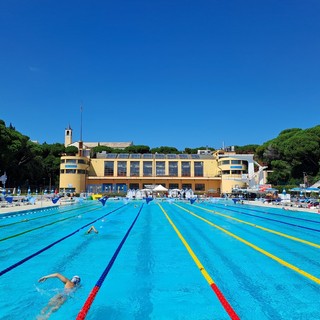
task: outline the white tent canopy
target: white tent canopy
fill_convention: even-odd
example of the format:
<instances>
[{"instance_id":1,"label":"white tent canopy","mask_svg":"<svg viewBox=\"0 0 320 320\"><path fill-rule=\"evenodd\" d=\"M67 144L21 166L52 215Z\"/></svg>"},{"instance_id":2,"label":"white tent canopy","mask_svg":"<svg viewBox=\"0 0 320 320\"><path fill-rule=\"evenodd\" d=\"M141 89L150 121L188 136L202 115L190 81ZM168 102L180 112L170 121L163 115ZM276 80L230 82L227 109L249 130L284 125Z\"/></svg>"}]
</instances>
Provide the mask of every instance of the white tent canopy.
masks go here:
<instances>
[{"instance_id":1,"label":"white tent canopy","mask_svg":"<svg viewBox=\"0 0 320 320\"><path fill-rule=\"evenodd\" d=\"M165 192L169 190L161 185L159 185L157 186L153 189L153 192Z\"/></svg>"}]
</instances>

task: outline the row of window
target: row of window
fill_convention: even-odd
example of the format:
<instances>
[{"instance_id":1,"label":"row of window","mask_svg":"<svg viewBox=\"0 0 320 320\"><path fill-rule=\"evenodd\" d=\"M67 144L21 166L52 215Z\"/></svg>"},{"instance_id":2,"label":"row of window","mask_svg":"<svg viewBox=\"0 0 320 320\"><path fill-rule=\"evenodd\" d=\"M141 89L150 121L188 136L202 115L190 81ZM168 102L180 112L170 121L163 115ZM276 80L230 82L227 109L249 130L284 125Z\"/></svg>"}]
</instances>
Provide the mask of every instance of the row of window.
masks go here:
<instances>
[{"instance_id":1,"label":"row of window","mask_svg":"<svg viewBox=\"0 0 320 320\"><path fill-rule=\"evenodd\" d=\"M61 169L60 172L62 174L86 174L86 170L78 169Z\"/></svg>"},{"instance_id":2,"label":"row of window","mask_svg":"<svg viewBox=\"0 0 320 320\"><path fill-rule=\"evenodd\" d=\"M83 159L61 159L61 163L72 164L86 164L86 161Z\"/></svg>"},{"instance_id":3,"label":"row of window","mask_svg":"<svg viewBox=\"0 0 320 320\"><path fill-rule=\"evenodd\" d=\"M119 153L121 154L114 153L110 153L102 152L97 154L100 159L101 157L109 159L130 159L128 158L135 159L199 159L202 157L198 154L137 154Z\"/></svg>"},{"instance_id":4,"label":"row of window","mask_svg":"<svg viewBox=\"0 0 320 320\"><path fill-rule=\"evenodd\" d=\"M114 184L108 183L105 183L101 184L88 184L87 186L87 190L92 193L107 192L127 192L128 189L134 190L143 189L147 188L149 186L147 184L131 183L128 185L121 183ZM168 189L183 189L185 190L192 189L195 191L205 191L205 184L199 183L195 183L194 185L187 183L182 184L180 185L176 183L168 183ZM162 183L163 187L167 187L166 183Z\"/></svg>"},{"instance_id":5,"label":"row of window","mask_svg":"<svg viewBox=\"0 0 320 320\"><path fill-rule=\"evenodd\" d=\"M223 170L222 173L224 175L239 175L247 173L247 171L235 170Z\"/></svg>"},{"instance_id":6,"label":"row of window","mask_svg":"<svg viewBox=\"0 0 320 320\"><path fill-rule=\"evenodd\" d=\"M155 166L155 175L153 169L153 161L144 161L142 168L142 174L144 177L161 176L166 176L166 161L156 161ZM191 177L191 161L184 161L180 162L176 161L169 161L168 174L170 177L178 176L179 170L179 162L180 164L180 171L182 177ZM117 176L128 176L128 168L127 161L118 161L116 170ZM104 176L115 176L115 165L114 161L104 161ZM140 161L130 161L130 176L140 176ZM194 161L194 177L204 177L203 165L203 161Z\"/></svg>"},{"instance_id":7,"label":"row of window","mask_svg":"<svg viewBox=\"0 0 320 320\"><path fill-rule=\"evenodd\" d=\"M248 162L243 160L220 160L218 164L219 166L224 165L236 164L241 165L247 165Z\"/></svg>"}]
</instances>

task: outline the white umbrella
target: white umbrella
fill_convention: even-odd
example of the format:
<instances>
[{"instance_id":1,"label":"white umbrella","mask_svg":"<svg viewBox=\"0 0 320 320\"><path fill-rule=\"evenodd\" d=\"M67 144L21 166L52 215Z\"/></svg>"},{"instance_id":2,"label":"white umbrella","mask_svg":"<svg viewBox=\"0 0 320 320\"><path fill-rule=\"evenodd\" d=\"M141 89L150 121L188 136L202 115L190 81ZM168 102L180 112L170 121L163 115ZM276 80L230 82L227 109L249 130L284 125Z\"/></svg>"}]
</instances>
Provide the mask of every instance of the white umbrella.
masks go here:
<instances>
[{"instance_id":1,"label":"white umbrella","mask_svg":"<svg viewBox=\"0 0 320 320\"><path fill-rule=\"evenodd\" d=\"M153 192L164 192L169 190L161 185L159 185L157 186L153 189Z\"/></svg>"}]
</instances>

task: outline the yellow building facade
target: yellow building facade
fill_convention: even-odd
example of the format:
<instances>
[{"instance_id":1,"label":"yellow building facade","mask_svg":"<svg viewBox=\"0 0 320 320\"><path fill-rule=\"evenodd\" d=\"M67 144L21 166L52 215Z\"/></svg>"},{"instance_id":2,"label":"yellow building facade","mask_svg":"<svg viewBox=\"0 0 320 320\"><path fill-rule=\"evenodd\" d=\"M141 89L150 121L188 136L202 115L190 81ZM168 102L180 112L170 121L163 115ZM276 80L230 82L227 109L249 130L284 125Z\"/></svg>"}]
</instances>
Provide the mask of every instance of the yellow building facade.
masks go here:
<instances>
[{"instance_id":1,"label":"yellow building facade","mask_svg":"<svg viewBox=\"0 0 320 320\"><path fill-rule=\"evenodd\" d=\"M257 175L254 171L249 172L248 168L253 168L253 155L238 155L233 152L227 152L220 150L212 154L152 154L98 153L94 159L83 155L83 151L76 156L62 156L60 167L60 192L91 193L125 192L129 189L143 189L151 185L162 185L169 189L191 189L197 194L219 196L223 193L231 193L233 188L244 188L250 186L250 180L255 179L254 184L263 183L265 181L256 181Z\"/></svg>"},{"instance_id":2,"label":"yellow building facade","mask_svg":"<svg viewBox=\"0 0 320 320\"><path fill-rule=\"evenodd\" d=\"M69 126L65 131L65 146L76 146L79 150L77 155L65 155L61 157L60 170L60 181L59 186L60 192L69 193L124 193L131 189L143 189L149 186L160 184L168 189L192 189L196 194L203 195L218 196L231 193L234 188L250 188L265 183L266 178L263 167L253 160L253 154L236 154L233 148L227 148L213 152L206 150L199 150L197 154L148 154L110 153L102 152L91 156L91 149L96 146L103 145L123 150L127 147L133 145L132 142L78 142L72 143L72 130Z\"/></svg>"}]
</instances>

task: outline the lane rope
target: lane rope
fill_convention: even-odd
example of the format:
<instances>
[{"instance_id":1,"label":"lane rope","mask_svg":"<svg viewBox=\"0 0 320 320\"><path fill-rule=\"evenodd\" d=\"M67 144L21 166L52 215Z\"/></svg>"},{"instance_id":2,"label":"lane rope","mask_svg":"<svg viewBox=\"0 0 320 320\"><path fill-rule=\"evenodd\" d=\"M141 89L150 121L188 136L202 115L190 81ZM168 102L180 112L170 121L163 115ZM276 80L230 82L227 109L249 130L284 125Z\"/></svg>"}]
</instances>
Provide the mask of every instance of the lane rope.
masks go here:
<instances>
[{"instance_id":1,"label":"lane rope","mask_svg":"<svg viewBox=\"0 0 320 320\"><path fill-rule=\"evenodd\" d=\"M282 265L302 275L312 281L318 284L320 284L320 278L318 278L307 272L293 265L278 257L259 247L240 237L219 226L200 216L176 204L174 204L178 207L199 219L205 222L223 232L243 243L257 251L277 262Z\"/></svg>"},{"instance_id":2,"label":"lane rope","mask_svg":"<svg viewBox=\"0 0 320 320\"><path fill-rule=\"evenodd\" d=\"M72 216L57 220L47 224L31 229L21 232L20 233L5 237L5 238L0 239L0 242L13 238L20 236L24 234L29 233L36 230L41 229L48 226L71 219L75 217L77 217L82 213L82 214L97 210L102 209L100 208L96 208L89 210L85 212L77 213L77 214Z\"/></svg>"},{"instance_id":3,"label":"lane rope","mask_svg":"<svg viewBox=\"0 0 320 320\"><path fill-rule=\"evenodd\" d=\"M292 226L296 227L313 231L318 232L320 232L320 230L318 229L307 227L291 223L282 221L275 219L265 217L252 214L243 212L238 210L230 209L232 208L221 207L217 206L220 208L223 208L229 211L232 211L241 214L249 216L257 217L262 219L271 221L276 222L283 224ZM314 222L316 221L311 221ZM249 208L248 210L250 210Z\"/></svg>"},{"instance_id":4,"label":"lane rope","mask_svg":"<svg viewBox=\"0 0 320 320\"><path fill-rule=\"evenodd\" d=\"M241 223L257 228L267 232L281 236L297 242L300 242L304 244L318 248L320 248L320 244L315 243L299 238L283 233L279 232L275 230L263 227L256 224L252 223L236 218L223 214L213 210L194 205L193 207L195 207L205 211L207 211L216 215L218 215L238 222Z\"/></svg>"},{"instance_id":5,"label":"lane rope","mask_svg":"<svg viewBox=\"0 0 320 320\"><path fill-rule=\"evenodd\" d=\"M1 271L0 272L0 276L1 276L21 265L32 258L51 248L52 247L66 239L72 236L81 230L85 228L108 215L124 207L126 205L122 205L121 207L114 209L116 210L111 211L104 215L85 225L71 233L50 244L47 246L28 256L12 265ZM103 208L102 206L101 209Z\"/></svg>"},{"instance_id":6,"label":"lane rope","mask_svg":"<svg viewBox=\"0 0 320 320\"><path fill-rule=\"evenodd\" d=\"M138 218L144 205L144 202L141 206L139 211L137 215L119 245L114 253L107 266L101 275L99 279L93 288L83 306L77 316L76 320L81 320L85 319L88 312L94 300L104 281L112 267L121 249Z\"/></svg>"},{"instance_id":7,"label":"lane rope","mask_svg":"<svg viewBox=\"0 0 320 320\"><path fill-rule=\"evenodd\" d=\"M186 248L189 253L202 274L218 298L224 308L232 320L240 320L239 316L236 313L219 288L215 283L198 258L178 229L173 222L167 213L159 203L158 204L160 208L171 225Z\"/></svg>"},{"instance_id":8,"label":"lane rope","mask_svg":"<svg viewBox=\"0 0 320 320\"><path fill-rule=\"evenodd\" d=\"M76 208L72 208L72 209L59 212L50 214L37 217L26 219L28 220L22 220L6 224L2 225L0 225L0 228L2 228L10 226L21 223L25 223L31 221L40 219L56 215L60 215L65 213L80 209L88 209L86 208L93 206L91 205L92 204ZM17 216L21 216L22 217L27 215L25 214L20 214ZM48 210L52 210L57 207L52 207L54 208L46 209ZM29 214L33 214L32 212Z\"/></svg>"},{"instance_id":9,"label":"lane rope","mask_svg":"<svg viewBox=\"0 0 320 320\"><path fill-rule=\"evenodd\" d=\"M298 217L294 217L289 215L279 214L280 213L269 212L261 210L245 207L247 206L245 205L242 209L245 210L250 211L267 214L270 215L279 216L296 220L311 222L313 223L320 224L320 221ZM293 211L291 212L299 212L293 209L287 212ZM220 205L216 205L216 206L221 207L221 203ZM271 208L274 209L280 209L278 208ZM307 213L311 213L309 212L304 212ZM250 206L250 204L247 205L248 206Z\"/></svg>"}]
</instances>

